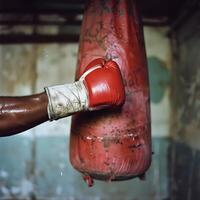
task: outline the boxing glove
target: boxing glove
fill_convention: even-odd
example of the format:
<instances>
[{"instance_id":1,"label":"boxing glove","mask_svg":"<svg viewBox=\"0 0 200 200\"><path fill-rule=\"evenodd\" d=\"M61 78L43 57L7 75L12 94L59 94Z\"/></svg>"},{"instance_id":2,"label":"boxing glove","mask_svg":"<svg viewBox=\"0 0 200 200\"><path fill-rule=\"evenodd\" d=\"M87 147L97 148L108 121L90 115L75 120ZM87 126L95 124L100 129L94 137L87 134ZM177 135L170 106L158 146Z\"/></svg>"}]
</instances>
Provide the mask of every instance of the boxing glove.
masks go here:
<instances>
[{"instance_id":1,"label":"boxing glove","mask_svg":"<svg viewBox=\"0 0 200 200\"><path fill-rule=\"evenodd\" d=\"M96 110L101 109L105 107L113 107L118 106L123 104L125 99L125 92L121 74L118 66L113 60L107 61L101 58L98 58L89 63L85 69L83 75L79 79L79 80L71 84L67 84L48 87L45 88L48 98L48 115L50 120L54 120L65 117L77 112L89 110Z\"/></svg>"}]
</instances>

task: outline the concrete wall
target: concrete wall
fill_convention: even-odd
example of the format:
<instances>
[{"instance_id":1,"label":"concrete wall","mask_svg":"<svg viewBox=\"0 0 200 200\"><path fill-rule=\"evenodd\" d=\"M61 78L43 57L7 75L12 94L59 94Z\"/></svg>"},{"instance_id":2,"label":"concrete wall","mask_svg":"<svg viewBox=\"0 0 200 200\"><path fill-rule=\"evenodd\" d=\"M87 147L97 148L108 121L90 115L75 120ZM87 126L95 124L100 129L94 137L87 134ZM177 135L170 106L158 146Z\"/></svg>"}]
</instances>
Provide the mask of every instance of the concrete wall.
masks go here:
<instances>
[{"instance_id":1,"label":"concrete wall","mask_svg":"<svg viewBox=\"0 0 200 200\"><path fill-rule=\"evenodd\" d=\"M169 28L157 28L145 27L144 30L146 49L148 61L149 73L150 84L151 100L151 107L152 129L152 136L159 137L169 137L169 124L170 112L169 89L171 77L170 72L172 65L171 60L171 50L170 41L166 34Z\"/></svg>"},{"instance_id":2,"label":"concrete wall","mask_svg":"<svg viewBox=\"0 0 200 200\"><path fill-rule=\"evenodd\" d=\"M200 31L199 27L200 17L200 12L193 12L184 22L173 34L173 60L174 62L173 69L171 101L172 108L171 119L171 133L173 141L170 148L170 165L169 167L171 180L170 191L172 198L176 200L196 199L200 199L200 122L200 52Z\"/></svg>"},{"instance_id":3,"label":"concrete wall","mask_svg":"<svg viewBox=\"0 0 200 200\"><path fill-rule=\"evenodd\" d=\"M152 165L147 174L146 181L141 181L137 179L118 183L106 183L97 181L93 188L89 189L82 180L80 176L70 165L67 151L69 138L70 118L63 119L55 122L47 122L35 128L15 136L8 138L2 138L0 141L0 199L4 197L11 198L21 197L42 199L47 198L54 197L58 199L104 199L108 200L112 198L128 200L131 199L154 200L167 199L169 190L168 183L167 168L168 164L167 157L169 142L168 138L169 134L169 115L170 111L169 102L169 88L171 63L170 46L169 40L166 36L167 28L151 28L145 27L145 36L148 59L151 88L152 131L153 139L153 150L154 152ZM78 44L54 44L50 45L10 45L0 46L0 95L25 95L42 91L44 86L64 83L73 81L74 77L77 54Z\"/></svg>"}]
</instances>

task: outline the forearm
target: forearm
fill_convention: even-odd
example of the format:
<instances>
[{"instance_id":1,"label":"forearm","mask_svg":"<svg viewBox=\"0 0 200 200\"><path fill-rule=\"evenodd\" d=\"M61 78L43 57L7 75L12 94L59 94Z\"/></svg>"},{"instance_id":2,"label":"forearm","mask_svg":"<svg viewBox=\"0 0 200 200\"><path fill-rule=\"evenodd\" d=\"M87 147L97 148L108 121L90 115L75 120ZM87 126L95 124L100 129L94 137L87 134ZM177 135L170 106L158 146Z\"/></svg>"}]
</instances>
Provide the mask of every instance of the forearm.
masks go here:
<instances>
[{"instance_id":1,"label":"forearm","mask_svg":"<svg viewBox=\"0 0 200 200\"><path fill-rule=\"evenodd\" d=\"M16 134L31 128L48 120L56 120L74 114L78 112L102 109L102 108L119 106L123 104L125 99L125 91L119 67L114 61L106 61L102 58L98 58L89 63L79 80L73 83L68 84L45 87L45 93L22 97L0 97L0 137Z\"/></svg>"},{"instance_id":2,"label":"forearm","mask_svg":"<svg viewBox=\"0 0 200 200\"><path fill-rule=\"evenodd\" d=\"M26 130L35 126L48 120L47 108L48 100L46 93L40 93L42 94L30 95L32 96L16 97L0 97L0 137L5 136L13 135Z\"/></svg>"}]
</instances>

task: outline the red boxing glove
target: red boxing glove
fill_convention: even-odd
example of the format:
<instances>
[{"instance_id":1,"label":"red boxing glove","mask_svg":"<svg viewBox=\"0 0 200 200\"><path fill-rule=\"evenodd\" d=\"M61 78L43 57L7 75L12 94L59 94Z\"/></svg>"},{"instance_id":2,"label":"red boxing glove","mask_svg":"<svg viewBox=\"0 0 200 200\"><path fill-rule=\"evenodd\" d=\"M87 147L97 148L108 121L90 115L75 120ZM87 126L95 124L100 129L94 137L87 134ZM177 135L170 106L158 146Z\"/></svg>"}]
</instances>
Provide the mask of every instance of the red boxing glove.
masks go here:
<instances>
[{"instance_id":1,"label":"red boxing glove","mask_svg":"<svg viewBox=\"0 0 200 200\"><path fill-rule=\"evenodd\" d=\"M125 92L122 77L118 65L112 60L106 62L103 58L99 58L92 61L85 69L80 79L72 84L68 84L49 87L46 87L45 89L47 93L49 101L48 108L49 119L52 120L57 119L68 116L71 114L85 110L95 110L110 106L118 106L123 104L125 100Z\"/></svg>"},{"instance_id":2,"label":"red boxing glove","mask_svg":"<svg viewBox=\"0 0 200 200\"><path fill-rule=\"evenodd\" d=\"M89 109L93 109L91 108L97 109L101 107L102 106L118 106L123 104L125 100L125 92L122 78L119 67L118 67L117 63L111 60L106 62L104 59L98 58L100 59L96 59L89 64L85 69L84 73L79 80L83 79L88 92L89 102Z\"/></svg>"}]
</instances>

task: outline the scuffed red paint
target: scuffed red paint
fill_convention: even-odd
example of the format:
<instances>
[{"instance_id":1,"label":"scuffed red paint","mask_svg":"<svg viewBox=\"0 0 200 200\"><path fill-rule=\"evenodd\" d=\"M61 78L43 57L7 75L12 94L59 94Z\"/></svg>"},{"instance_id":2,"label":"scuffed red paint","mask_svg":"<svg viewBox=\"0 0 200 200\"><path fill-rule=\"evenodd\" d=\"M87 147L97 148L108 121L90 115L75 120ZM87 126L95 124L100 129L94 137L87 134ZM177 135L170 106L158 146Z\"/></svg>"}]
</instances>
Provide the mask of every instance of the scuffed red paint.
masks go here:
<instances>
[{"instance_id":1,"label":"scuffed red paint","mask_svg":"<svg viewBox=\"0 0 200 200\"><path fill-rule=\"evenodd\" d=\"M151 140L150 117L149 92L148 75L142 28L138 16L136 7L134 1L128 0L117 1L113 0L104 1L98 0L91 0L87 6L85 13L81 31L80 46L78 57L78 62L76 76L76 80L81 76L89 62L96 58L102 57L108 60L113 59L120 67L122 74L126 92L126 100L123 107L113 110L106 110L82 113L73 117L72 123L70 145L70 159L72 164L77 170L94 178L102 180L124 180L144 174L151 162Z\"/></svg>"}]
</instances>

